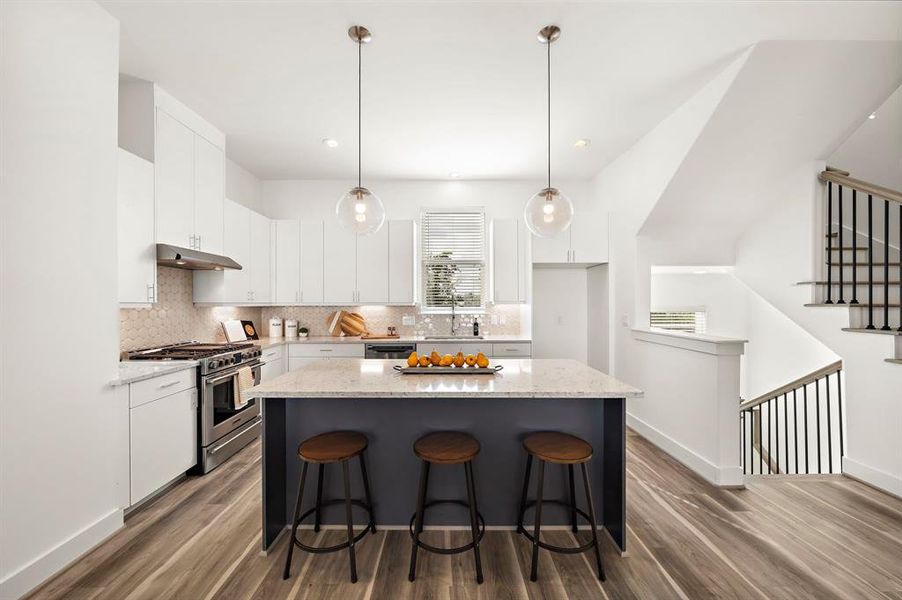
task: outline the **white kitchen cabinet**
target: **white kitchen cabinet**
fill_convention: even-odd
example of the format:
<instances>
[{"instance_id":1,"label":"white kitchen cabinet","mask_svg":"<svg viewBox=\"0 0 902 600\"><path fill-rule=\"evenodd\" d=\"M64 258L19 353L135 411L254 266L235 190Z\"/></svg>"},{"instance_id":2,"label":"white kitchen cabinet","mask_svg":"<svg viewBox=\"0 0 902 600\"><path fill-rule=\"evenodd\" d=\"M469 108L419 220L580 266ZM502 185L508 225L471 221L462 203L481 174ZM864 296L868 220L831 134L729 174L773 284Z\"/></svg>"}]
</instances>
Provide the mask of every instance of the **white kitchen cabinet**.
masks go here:
<instances>
[{"instance_id":1,"label":"white kitchen cabinet","mask_svg":"<svg viewBox=\"0 0 902 600\"><path fill-rule=\"evenodd\" d=\"M365 352L364 342L340 342L338 343L300 343L288 344L288 370L292 371L324 359L341 358L364 358Z\"/></svg>"},{"instance_id":2,"label":"white kitchen cabinet","mask_svg":"<svg viewBox=\"0 0 902 600\"><path fill-rule=\"evenodd\" d=\"M250 216L249 259L250 301L256 303L271 303L272 296L271 281L271 222L267 217L253 211L248 211Z\"/></svg>"},{"instance_id":3,"label":"white kitchen cabinet","mask_svg":"<svg viewBox=\"0 0 902 600\"><path fill-rule=\"evenodd\" d=\"M429 355L433 350L442 356L446 354L456 355L458 351L468 354L476 355L480 352L493 359L506 358L529 358L531 354L531 342L521 342L493 343L488 340L468 340L464 338L460 341L442 341L435 343L427 341L417 343L417 352L421 355Z\"/></svg>"},{"instance_id":4,"label":"white kitchen cabinet","mask_svg":"<svg viewBox=\"0 0 902 600\"><path fill-rule=\"evenodd\" d=\"M301 250L300 223L296 220L277 220L273 222L274 246L274 254L273 258L275 279L274 292L274 302L279 305L300 303Z\"/></svg>"},{"instance_id":5,"label":"white kitchen cabinet","mask_svg":"<svg viewBox=\"0 0 902 600\"><path fill-rule=\"evenodd\" d=\"M324 297L324 221L300 221L300 302L307 304L323 304Z\"/></svg>"},{"instance_id":6,"label":"white kitchen cabinet","mask_svg":"<svg viewBox=\"0 0 902 600\"><path fill-rule=\"evenodd\" d=\"M413 305L415 301L415 224L413 220L388 220L387 224L389 240L388 267L389 303L400 305Z\"/></svg>"},{"instance_id":7,"label":"white kitchen cabinet","mask_svg":"<svg viewBox=\"0 0 902 600\"><path fill-rule=\"evenodd\" d=\"M491 226L491 298L494 303L519 303L526 302L527 278L528 237L526 229L520 219L493 219Z\"/></svg>"},{"instance_id":8,"label":"white kitchen cabinet","mask_svg":"<svg viewBox=\"0 0 902 600\"><path fill-rule=\"evenodd\" d=\"M184 473L196 464L197 454L197 389L191 388L141 405L130 410L130 504L134 505Z\"/></svg>"},{"instance_id":9,"label":"white kitchen cabinet","mask_svg":"<svg viewBox=\"0 0 902 600\"><path fill-rule=\"evenodd\" d=\"M193 248L195 236L194 229L195 212L194 203L194 132L162 110L156 110L156 130L154 163L155 167L156 207L156 241L181 247Z\"/></svg>"},{"instance_id":10,"label":"white kitchen cabinet","mask_svg":"<svg viewBox=\"0 0 902 600\"><path fill-rule=\"evenodd\" d=\"M356 303L386 304L389 302L389 226L386 222L377 232L362 236L358 236L356 242Z\"/></svg>"},{"instance_id":11,"label":"white kitchen cabinet","mask_svg":"<svg viewBox=\"0 0 902 600\"><path fill-rule=\"evenodd\" d=\"M156 257L154 223L154 164L120 148L118 152L117 186L118 252L118 298L120 303L135 304L153 303L156 299Z\"/></svg>"},{"instance_id":12,"label":"white kitchen cabinet","mask_svg":"<svg viewBox=\"0 0 902 600\"><path fill-rule=\"evenodd\" d=\"M342 227L336 219L326 219L324 223L324 274L323 281L324 295L323 302L327 305L343 305L352 304L357 301L356 270L357 255L356 248L356 235Z\"/></svg>"},{"instance_id":13,"label":"white kitchen cabinet","mask_svg":"<svg viewBox=\"0 0 902 600\"><path fill-rule=\"evenodd\" d=\"M270 360L262 364L261 369L261 383L264 383L277 377L284 373L284 369L285 363L284 359L273 359L275 360Z\"/></svg>"},{"instance_id":14,"label":"white kitchen cabinet","mask_svg":"<svg viewBox=\"0 0 902 600\"><path fill-rule=\"evenodd\" d=\"M194 142L194 222L195 248L204 252L218 254L223 253L224 220L225 172L224 154L222 150L202 137L195 135Z\"/></svg>"},{"instance_id":15,"label":"white kitchen cabinet","mask_svg":"<svg viewBox=\"0 0 902 600\"><path fill-rule=\"evenodd\" d=\"M607 213L577 213L571 225L566 232L550 238L540 238L533 235L532 244L532 263L568 263L586 265L600 264L608 262L608 220Z\"/></svg>"},{"instance_id":16,"label":"white kitchen cabinet","mask_svg":"<svg viewBox=\"0 0 902 600\"><path fill-rule=\"evenodd\" d=\"M224 202L224 231L223 252L243 267L239 270L227 269L220 271L194 271L193 298L195 302L208 303L249 303L251 286L250 265L250 243L251 211L242 205L227 199Z\"/></svg>"}]
</instances>

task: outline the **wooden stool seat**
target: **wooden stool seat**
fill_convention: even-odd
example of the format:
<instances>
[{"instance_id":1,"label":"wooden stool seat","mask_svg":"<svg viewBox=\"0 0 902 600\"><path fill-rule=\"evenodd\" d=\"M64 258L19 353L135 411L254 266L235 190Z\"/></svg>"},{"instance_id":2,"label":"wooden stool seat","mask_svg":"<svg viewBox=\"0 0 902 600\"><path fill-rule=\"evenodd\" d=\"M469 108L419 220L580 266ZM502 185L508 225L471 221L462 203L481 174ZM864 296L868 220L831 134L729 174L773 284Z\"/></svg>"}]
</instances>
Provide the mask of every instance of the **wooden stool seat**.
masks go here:
<instances>
[{"instance_id":1,"label":"wooden stool seat","mask_svg":"<svg viewBox=\"0 0 902 600\"><path fill-rule=\"evenodd\" d=\"M350 431L335 431L320 434L303 441L298 447L298 455L302 460L312 463L334 463L348 460L361 454L367 447L367 437L361 433Z\"/></svg>"},{"instance_id":2,"label":"wooden stool seat","mask_svg":"<svg viewBox=\"0 0 902 600\"><path fill-rule=\"evenodd\" d=\"M533 433L527 436L523 443L524 447L528 453L541 460L557 464L579 464L589 461L593 456L593 447L583 439L566 433L549 431Z\"/></svg>"},{"instance_id":3,"label":"wooden stool seat","mask_svg":"<svg viewBox=\"0 0 902 600\"><path fill-rule=\"evenodd\" d=\"M462 464L473 460L478 454L480 450L480 444L474 437L464 432L448 431L441 431L427 434L419 438L414 445L414 453L423 461L436 464Z\"/></svg>"}]
</instances>

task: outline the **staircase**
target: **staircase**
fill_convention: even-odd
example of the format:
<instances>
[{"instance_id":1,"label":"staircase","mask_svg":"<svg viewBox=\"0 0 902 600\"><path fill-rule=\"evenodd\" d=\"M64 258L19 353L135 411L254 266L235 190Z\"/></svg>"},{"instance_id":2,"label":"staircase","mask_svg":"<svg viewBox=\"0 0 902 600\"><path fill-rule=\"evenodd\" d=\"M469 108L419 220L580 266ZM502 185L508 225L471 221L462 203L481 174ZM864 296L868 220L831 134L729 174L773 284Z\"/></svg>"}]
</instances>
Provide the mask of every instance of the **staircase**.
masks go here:
<instances>
[{"instance_id":1,"label":"staircase","mask_svg":"<svg viewBox=\"0 0 902 600\"><path fill-rule=\"evenodd\" d=\"M799 282L799 285L814 286L813 302L805 305L811 307L848 307L849 325L844 331L860 334L896 336L895 356L887 358L887 362L902 365L902 248L902 193L854 178L846 171L828 167L819 177L826 187L825 270L822 280Z\"/></svg>"}]
</instances>

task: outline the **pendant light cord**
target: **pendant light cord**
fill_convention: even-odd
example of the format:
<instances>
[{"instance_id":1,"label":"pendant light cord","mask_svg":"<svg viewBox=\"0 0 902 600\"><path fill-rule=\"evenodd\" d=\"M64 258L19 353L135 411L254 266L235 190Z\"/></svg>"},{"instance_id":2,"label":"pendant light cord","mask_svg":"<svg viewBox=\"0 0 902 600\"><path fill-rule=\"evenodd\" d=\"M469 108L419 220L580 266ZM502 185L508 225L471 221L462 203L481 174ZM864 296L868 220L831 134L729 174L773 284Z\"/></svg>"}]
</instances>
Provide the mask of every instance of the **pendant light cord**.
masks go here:
<instances>
[{"instance_id":1,"label":"pendant light cord","mask_svg":"<svg viewBox=\"0 0 902 600\"><path fill-rule=\"evenodd\" d=\"M550 61L551 39L549 39L547 43L547 187L551 189L551 68Z\"/></svg>"},{"instance_id":2,"label":"pendant light cord","mask_svg":"<svg viewBox=\"0 0 902 600\"><path fill-rule=\"evenodd\" d=\"M361 172L361 159L362 153L361 149L362 114L362 86L361 82L362 76L362 41L358 40L358 188L362 187Z\"/></svg>"}]
</instances>

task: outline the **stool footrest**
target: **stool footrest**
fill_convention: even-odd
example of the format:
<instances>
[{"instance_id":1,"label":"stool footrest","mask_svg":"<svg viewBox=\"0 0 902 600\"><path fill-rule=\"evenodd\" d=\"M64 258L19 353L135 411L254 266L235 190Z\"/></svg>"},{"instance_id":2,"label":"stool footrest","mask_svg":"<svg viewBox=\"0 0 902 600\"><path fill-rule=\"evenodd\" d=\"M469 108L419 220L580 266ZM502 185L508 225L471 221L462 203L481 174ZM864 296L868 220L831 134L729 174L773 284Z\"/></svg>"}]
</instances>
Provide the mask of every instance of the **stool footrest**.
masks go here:
<instances>
[{"instance_id":1,"label":"stool footrest","mask_svg":"<svg viewBox=\"0 0 902 600\"><path fill-rule=\"evenodd\" d=\"M368 525L353 537L353 543L355 544L365 537L367 533L371 531L375 534L375 524L372 513L372 507L362 500L352 499L351 504L367 511L369 519ZM293 542L296 546L308 552L320 554L335 552L349 547L350 543L347 541L335 545L323 547L310 546L302 542L294 536ZM334 499L321 502L320 508L335 505L345 505L345 499ZM298 523L302 522L308 517L316 512L318 507L314 506L299 516Z\"/></svg>"},{"instance_id":2,"label":"stool footrest","mask_svg":"<svg viewBox=\"0 0 902 600\"><path fill-rule=\"evenodd\" d=\"M478 523L478 534L475 541L472 541L464 545L452 548L443 548L430 545L420 540L419 535L414 533L414 526L416 518L416 512L411 516L409 527L409 532L412 539L416 546L437 554L455 554L465 552L472 549L481 542L485 533L485 524L483 516L477 511L476 516ZM453 504L469 508L469 504L461 500L433 500L424 504L424 510L436 505Z\"/></svg>"},{"instance_id":3,"label":"stool footrest","mask_svg":"<svg viewBox=\"0 0 902 600\"><path fill-rule=\"evenodd\" d=\"M541 548L558 553L569 554L577 554L582 553L594 548L595 542L591 540L585 544L579 546L567 547L558 546L539 540L537 542L534 536L525 526L521 526L518 531L532 543L536 543ZM563 506L569 510L573 510L580 516L591 523L591 518L589 514L580 508L572 506L569 502L562 500L543 499L542 504L553 504ZM523 516L527 510L535 506L536 501L529 501L524 505L523 512L520 516L520 522L523 522Z\"/></svg>"}]
</instances>

